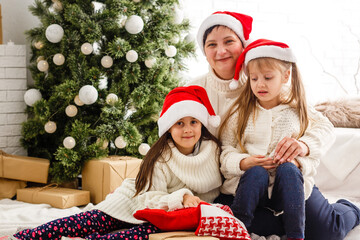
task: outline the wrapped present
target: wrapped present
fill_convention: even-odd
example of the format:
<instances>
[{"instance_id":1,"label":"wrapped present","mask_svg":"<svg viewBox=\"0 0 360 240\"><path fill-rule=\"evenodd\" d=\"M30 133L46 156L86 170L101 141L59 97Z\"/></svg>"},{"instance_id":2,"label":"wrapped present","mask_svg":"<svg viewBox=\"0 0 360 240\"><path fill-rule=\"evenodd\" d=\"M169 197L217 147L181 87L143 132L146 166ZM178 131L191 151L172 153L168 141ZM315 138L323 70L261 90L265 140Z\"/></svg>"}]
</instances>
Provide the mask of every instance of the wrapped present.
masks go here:
<instances>
[{"instance_id":1,"label":"wrapped present","mask_svg":"<svg viewBox=\"0 0 360 240\"><path fill-rule=\"evenodd\" d=\"M19 189L17 191L17 200L36 204L45 203L57 208L62 208L60 209L69 208L75 206L80 206L88 204L90 201L90 192L88 191L75 189L63 188L49 185L44 187L39 187Z\"/></svg>"},{"instance_id":2,"label":"wrapped present","mask_svg":"<svg viewBox=\"0 0 360 240\"><path fill-rule=\"evenodd\" d=\"M91 196L90 198L92 203L96 204L100 202L105 199L106 195L112 192L121 185L125 178L136 178L142 160L133 157L123 156L118 156L114 155L98 160L91 160L85 163L82 172L82 190L89 190Z\"/></svg>"},{"instance_id":3,"label":"wrapped present","mask_svg":"<svg viewBox=\"0 0 360 240\"><path fill-rule=\"evenodd\" d=\"M190 240L194 239L205 240L216 240L220 238L209 236L196 236L194 232L184 231L176 231L174 232L164 232L160 233L152 234L149 235L149 240L186 240L186 239Z\"/></svg>"},{"instance_id":4,"label":"wrapped present","mask_svg":"<svg viewBox=\"0 0 360 240\"><path fill-rule=\"evenodd\" d=\"M14 155L8 154L0 150L0 177L4 178L20 180L32 182L47 183L48 173L50 162L49 160L41 158Z\"/></svg>"},{"instance_id":5,"label":"wrapped present","mask_svg":"<svg viewBox=\"0 0 360 240\"><path fill-rule=\"evenodd\" d=\"M0 199L7 198L11 198L15 196L17 191L17 189L21 189L26 187L26 182L24 181L14 180L2 178L0 178Z\"/></svg>"}]
</instances>

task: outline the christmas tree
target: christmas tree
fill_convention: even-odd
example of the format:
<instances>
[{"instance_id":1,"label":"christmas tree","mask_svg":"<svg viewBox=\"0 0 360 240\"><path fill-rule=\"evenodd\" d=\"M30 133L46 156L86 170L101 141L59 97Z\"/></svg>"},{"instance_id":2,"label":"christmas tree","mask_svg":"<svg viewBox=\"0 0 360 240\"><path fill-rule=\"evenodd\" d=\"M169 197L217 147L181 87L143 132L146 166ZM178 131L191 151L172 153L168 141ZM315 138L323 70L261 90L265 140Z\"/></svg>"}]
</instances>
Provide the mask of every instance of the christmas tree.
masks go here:
<instances>
[{"instance_id":1,"label":"christmas tree","mask_svg":"<svg viewBox=\"0 0 360 240\"><path fill-rule=\"evenodd\" d=\"M28 155L50 159L50 176L53 182L59 183L76 179L85 161L113 154L119 155L140 156L145 154L151 144L157 140L157 120L165 95L173 88L180 84L179 72L185 68L184 59L194 55L194 44L189 34L189 21L183 17L181 6L177 0L108 0L95 2L87 0L36 0L30 11L40 19L41 25L25 32L32 44L31 50L30 69L35 85L27 90L24 96L27 107L28 119L23 125L22 145L28 150Z\"/></svg>"}]
</instances>

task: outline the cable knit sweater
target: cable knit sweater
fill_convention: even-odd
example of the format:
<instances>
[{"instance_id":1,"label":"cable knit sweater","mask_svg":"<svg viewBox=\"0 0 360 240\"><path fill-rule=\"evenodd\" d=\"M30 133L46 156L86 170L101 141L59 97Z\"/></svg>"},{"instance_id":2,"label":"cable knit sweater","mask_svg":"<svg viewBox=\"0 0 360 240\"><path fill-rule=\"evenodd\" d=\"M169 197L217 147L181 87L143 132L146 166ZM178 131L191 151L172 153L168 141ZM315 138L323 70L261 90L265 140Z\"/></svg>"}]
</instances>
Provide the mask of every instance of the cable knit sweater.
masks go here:
<instances>
[{"instance_id":1,"label":"cable knit sweater","mask_svg":"<svg viewBox=\"0 0 360 240\"><path fill-rule=\"evenodd\" d=\"M146 208L152 208L163 209L171 211L176 209L183 208L183 196L186 194L194 195L207 202L212 202L220 193L219 188L222 184L222 180L219 168L219 161L216 143L212 141L202 141L199 153L194 156L186 156L179 152L172 142L169 142L172 151L164 154L156 163L154 169L151 189L134 197L135 191L135 179L126 179L113 193L108 195L105 200L93 207L117 219L130 223L136 224L144 222L134 218L133 214L138 210Z\"/></svg>"},{"instance_id":2,"label":"cable knit sweater","mask_svg":"<svg viewBox=\"0 0 360 240\"><path fill-rule=\"evenodd\" d=\"M221 117L221 123L224 119L227 111L230 107L240 95L240 88L233 90L229 88L229 85L232 80L224 80L217 77L211 68L210 68L208 73L193 80L185 85L198 85L204 87L207 92L209 99L216 114ZM209 125L208 129L214 136L219 137L218 132L218 128L214 128Z\"/></svg>"},{"instance_id":3,"label":"cable knit sweater","mask_svg":"<svg viewBox=\"0 0 360 240\"><path fill-rule=\"evenodd\" d=\"M244 133L243 142L244 147L247 151L247 154L241 151L236 134L237 130L238 116L237 114L232 115L221 136L223 146L220 160L221 164L221 171L225 177L225 181L221 188L221 192L225 194L235 194L236 189L240 179L244 171L240 170L240 163L243 159L252 155L263 155L273 157L276 146L285 136L292 137L296 137L300 130L300 125L298 113L288 105L280 105L268 110L263 108L258 103L255 122L253 122L253 112L250 116ZM335 140L332 123L325 124L327 119L325 118L322 122L310 121L309 128L313 130L299 139L307 144L310 150L309 155L305 157L298 157L296 158L300 165L304 180L304 184L305 200L309 197L312 191L316 169L323 154L331 145L328 146L324 145ZM321 114L310 108L309 115L322 119L316 114ZM322 127L317 125L323 125Z\"/></svg>"}]
</instances>

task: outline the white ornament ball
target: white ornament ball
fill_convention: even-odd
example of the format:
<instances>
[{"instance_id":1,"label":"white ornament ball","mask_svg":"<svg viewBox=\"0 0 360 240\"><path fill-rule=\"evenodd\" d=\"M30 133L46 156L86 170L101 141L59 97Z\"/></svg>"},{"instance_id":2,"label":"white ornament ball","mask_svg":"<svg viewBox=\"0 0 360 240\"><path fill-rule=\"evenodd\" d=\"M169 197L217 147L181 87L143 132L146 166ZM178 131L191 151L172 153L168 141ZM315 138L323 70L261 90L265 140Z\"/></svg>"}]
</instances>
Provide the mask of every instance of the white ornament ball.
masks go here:
<instances>
[{"instance_id":1,"label":"white ornament ball","mask_svg":"<svg viewBox=\"0 0 360 240\"><path fill-rule=\"evenodd\" d=\"M80 100L79 95L76 95L74 99L75 104L78 106L82 106L85 104Z\"/></svg>"},{"instance_id":2,"label":"white ornament ball","mask_svg":"<svg viewBox=\"0 0 360 240\"><path fill-rule=\"evenodd\" d=\"M136 61L137 61L138 57L138 53L134 50L130 50L126 53L126 57L127 61L128 61L132 63Z\"/></svg>"},{"instance_id":3,"label":"white ornament ball","mask_svg":"<svg viewBox=\"0 0 360 240\"><path fill-rule=\"evenodd\" d=\"M107 95L106 99L106 103L110 105L114 105L118 100L118 96L116 94L112 93L111 93Z\"/></svg>"},{"instance_id":4,"label":"white ornament ball","mask_svg":"<svg viewBox=\"0 0 360 240\"><path fill-rule=\"evenodd\" d=\"M93 46L89 43L87 42L81 45L81 51L84 55L88 55L92 53L93 51Z\"/></svg>"},{"instance_id":5,"label":"white ornament ball","mask_svg":"<svg viewBox=\"0 0 360 240\"><path fill-rule=\"evenodd\" d=\"M125 27L126 31L130 33L131 34L137 34L141 32L144 26L144 22L143 22L142 18L136 15L132 15L126 20Z\"/></svg>"},{"instance_id":6,"label":"white ornament ball","mask_svg":"<svg viewBox=\"0 0 360 240\"><path fill-rule=\"evenodd\" d=\"M115 140L115 145L116 147L121 149L125 148L127 144L123 137L122 136L118 136Z\"/></svg>"},{"instance_id":7,"label":"white ornament ball","mask_svg":"<svg viewBox=\"0 0 360 240\"><path fill-rule=\"evenodd\" d=\"M96 142L98 145L101 145L100 148L102 149L106 149L108 147L109 143L109 141L105 139L106 140L101 140L101 138L98 138ZM102 145L101 144L102 142Z\"/></svg>"},{"instance_id":8,"label":"white ornament ball","mask_svg":"<svg viewBox=\"0 0 360 240\"><path fill-rule=\"evenodd\" d=\"M71 148L75 147L76 143L75 139L73 137L69 136L67 137L63 140L63 144L65 148L69 149L73 149Z\"/></svg>"},{"instance_id":9,"label":"white ornament ball","mask_svg":"<svg viewBox=\"0 0 360 240\"><path fill-rule=\"evenodd\" d=\"M54 55L53 60L54 63L59 66L64 64L65 60L65 58L63 54L59 53L58 53Z\"/></svg>"},{"instance_id":10,"label":"white ornament ball","mask_svg":"<svg viewBox=\"0 0 360 240\"><path fill-rule=\"evenodd\" d=\"M81 88L79 92L79 97L81 101L85 104L89 105L95 103L98 97L98 92L95 87L94 87L91 85L86 85L82 87Z\"/></svg>"},{"instance_id":11,"label":"white ornament ball","mask_svg":"<svg viewBox=\"0 0 360 240\"><path fill-rule=\"evenodd\" d=\"M77 107L74 105L68 105L65 110L66 115L70 117L73 117L77 115L78 111Z\"/></svg>"},{"instance_id":12,"label":"white ornament ball","mask_svg":"<svg viewBox=\"0 0 360 240\"><path fill-rule=\"evenodd\" d=\"M54 133L56 131L57 127L56 123L52 121L48 121L44 126L45 131L48 133Z\"/></svg>"},{"instance_id":13,"label":"white ornament ball","mask_svg":"<svg viewBox=\"0 0 360 240\"><path fill-rule=\"evenodd\" d=\"M173 58L169 58L168 60L170 64L174 64L175 63L175 59Z\"/></svg>"},{"instance_id":14,"label":"white ornament ball","mask_svg":"<svg viewBox=\"0 0 360 240\"><path fill-rule=\"evenodd\" d=\"M42 60L45 60L44 56L39 56L36 61L37 61L37 63Z\"/></svg>"},{"instance_id":15,"label":"white ornament ball","mask_svg":"<svg viewBox=\"0 0 360 240\"><path fill-rule=\"evenodd\" d=\"M156 64L156 58L152 57L150 57L146 59L145 62L146 67L151 68Z\"/></svg>"},{"instance_id":16,"label":"white ornament ball","mask_svg":"<svg viewBox=\"0 0 360 240\"><path fill-rule=\"evenodd\" d=\"M59 1L53 1L52 7L55 8L53 9L59 12L63 10L63 6L61 2Z\"/></svg>"},{"instance_id":17,"label":"white ornament ball","mask_svg":"<svg viewBox=\"0 0 360 240\"><path fill-rule=\"evenodd\" d=\"M41 60L37 63L37 67L39 71L44 72L48 70L49 66L48 62L45 60Z\"/></svg>"},{"instance_id":18,"label":"white ornament ball","mask_svg":"<svg viewBox=\"0 0 360 240\"><path fill-rule=\"evenodd\" d=\"M176 47L172 45L168 46L165 50L165 52L166 56L170 57L174 57L176 55L177 51Z\"/></svg>"},{"instance_id":19,"label":"white ornament ball","mask_svg":"<svg viewBox=\"0 0 360 240\"><path fill-rule=\"evenodd\" d=\"M37 49L41 49L44 45L41 41L38 41L34 43L34 47Z\"/></svg>"},{"instance_id":20,"label":"white ornament ball","mask_svg":"<svg viewBox=\"0 0 360 240\"><path fill-rule=\"evenodd\" d=\"M195 36L193 34L189 34L185 37L185 41L189 43L192 42L196 41L195 40Z\"/></svg>"},{"instance_id":21,"label":"white ornament ball","mask_svg":"<svg viewBox=\"0 0 360 240\"><path fill-rule=\"evenodd\" d=\"M60 25L56 24L52 24L48 26L46 30L45 35L48 40L53 43L57 43L60 42L63 37L64 33L64 32L63 28Z\"/></svg>"},{"instance_id":22,"label":"white ornament ball","mask_svg":"<svg viewBox=\"0 0 360 240\"><path fill-rule=\"evenodd\" d=\"M139 153L144 156L145 155L146 155L150 148L150 146L148 144L144 143L140 144L140 145L138 149Z\"/></svg>"},{"instance_id":23,"label":"white ornament ball","mask_svg":"<svg viewBox=\"0 0 360 240\"><path fill-rule=\"evenodd\" d=\"M39 90L37 89L30 89L26 91L24 95L24 99L25 103L29 106L33 106L33 104L39 100L41 100L42 96Z\"/></svg>"},{"instance_id":24,"label":"white ornament ball","mask_svg":"<svg viewBox=\"0 0 360 240\"><path fill-rule=\"evenodd\" d=\"M175 44L179 43L180 39L181 38L177 35L175 36L171 39L171 42Z\"/></svg>"},{"instance_id":25,"label":"white ornament ball","mask_svg":"<svg viewBox=\"0 0 360 240\"><path fill-rule=\"evenodd\" d=\"M174 15L173 23L176 24L181 24L183 22L184 16L183 11L177 8L175 8Z\"/></svg>"},{"instance_id":26,"label":"white ornament ball","mask_svg":"<svg viewBox=\"0 0 360 240\"><path fill-rule=\"evenodd\" d=\"M101 65L106 68L110 68L113 64L113 59L109 56L105 56L103 57L102 57L101 61Z\"/></svg>"}]
</instances>

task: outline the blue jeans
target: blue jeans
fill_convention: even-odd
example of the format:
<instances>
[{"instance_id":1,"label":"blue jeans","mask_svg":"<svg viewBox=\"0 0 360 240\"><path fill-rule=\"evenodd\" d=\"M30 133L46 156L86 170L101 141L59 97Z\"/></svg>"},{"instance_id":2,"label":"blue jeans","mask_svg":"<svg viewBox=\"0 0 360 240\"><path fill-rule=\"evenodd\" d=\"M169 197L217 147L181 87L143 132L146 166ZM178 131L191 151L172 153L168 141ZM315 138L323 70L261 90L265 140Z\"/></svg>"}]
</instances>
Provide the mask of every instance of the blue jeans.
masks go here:
<instances>
[{"instance_id":1,"label":"blue jeans","mask_svg":"<svg viewBox=\"0 0 360 240\"><path fill-rule=\"evenodd\" d=\"M234 200L230 206L235 216L243 222L247 228L251 229L252 223L256 209L259 207L270 209L278 213L283 212L282 216L284 225L285 232L288 238L304 238L305 228L305 203L303 181L303 177L301 171L293 164L288 162L278 166L276 170L275 180L271 198L269 199L268 195L269 175L266 169L260 166L256 166L246 171L240 179Z\"/></svg>"},{"instance_id":2,"label":"blue jeans","mask_svg":"<svg viewBox=\"0 0 360 240\"><path fill-rule=\"evenodd\" d=\"M360 223L360 209L350 202L343 199L338 200L336 203L331 204L325 198L316 186L314 186L311 195L305 202L305 214L306 218L305 225L305 240L340 240L344 239L348 232ZM262 236L268 236L274 234L280 236L285 235L284 224L284 220L282 215L276 216L269 210L260 206L255 209L254 217L248 230ZM234 196L222 194L215 200L215 202L230 206L234 200Z\"/></svg>"}]
</instances>

